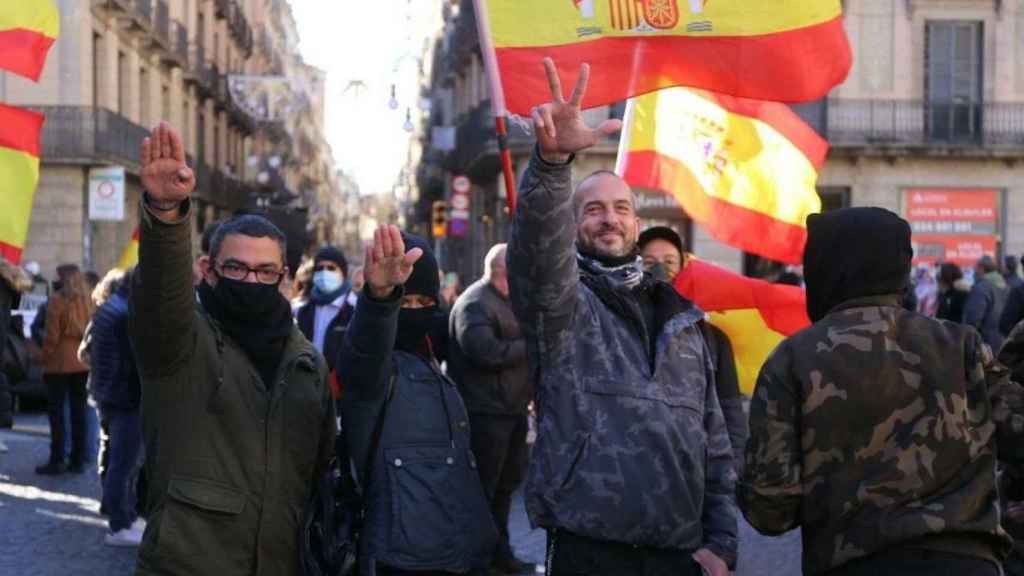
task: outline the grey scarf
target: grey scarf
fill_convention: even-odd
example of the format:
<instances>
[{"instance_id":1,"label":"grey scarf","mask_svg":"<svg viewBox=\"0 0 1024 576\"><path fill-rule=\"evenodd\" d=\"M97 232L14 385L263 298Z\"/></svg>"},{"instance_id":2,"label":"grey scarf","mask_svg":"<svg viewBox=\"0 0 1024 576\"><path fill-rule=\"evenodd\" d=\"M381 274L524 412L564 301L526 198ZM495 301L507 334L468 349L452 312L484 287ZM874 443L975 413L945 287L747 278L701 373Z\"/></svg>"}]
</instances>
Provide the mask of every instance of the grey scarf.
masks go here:
<instances>
[{"instance_id":1,"label":"grey scarf","mask_svg":"<svg viewBox=\"0 0 1024 576\"><path fill-rule=\"evenodd\" d=\"M639 255L624 257L624 263L613 265L602 262L593 257L577 252L578 264L585 274L603 277L610 281L612 285L617 285L632 289L640 285L644 278L643 260Z\"/></svg>"}]
</instances>

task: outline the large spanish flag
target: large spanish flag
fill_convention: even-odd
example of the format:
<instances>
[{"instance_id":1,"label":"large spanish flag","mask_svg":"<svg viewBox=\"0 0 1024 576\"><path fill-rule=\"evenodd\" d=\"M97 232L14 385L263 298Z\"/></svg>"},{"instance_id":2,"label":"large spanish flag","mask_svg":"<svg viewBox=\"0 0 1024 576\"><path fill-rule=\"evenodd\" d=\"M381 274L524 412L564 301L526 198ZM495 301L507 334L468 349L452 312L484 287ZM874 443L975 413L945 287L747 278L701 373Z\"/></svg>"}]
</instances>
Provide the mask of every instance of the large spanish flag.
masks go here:
<instances>
[{"instance_id":1,"label":"large spanish flag","mask_svg":"<svg viewBox=\"0 0 1024 576\"><path fill-rule=\"evenodd\" d=\"M587 108L611 103L671 86L687 86L750 98L781 101L808 101L820 98L845 79L851 66L851 53L842 20L841 0L477 0L482 19L480 29L490 31L490 38L483 38L487 46L493 44L508 110L526 116L532 107L550 100L550 92L542 67L543 58L551 57L558 66L563 85L573 85L581 63L591 63L594 73L582 107Z\"/></svg>"},{"instance_id":2,"label":"large spanish flag","mask_svg":"<svg viewBox=\"0 0 1024 576\"><path fill-rule=\"evenodd\" d=\"M38 81L44 66L47 55L59 33L60 18L58 10L51 0L3 0L0 4L0 68Z\"/></svg>"},{"instance_id":3,"label":"large spanish flag","mask_svg":"<svg viewBox=\"0 0 1024 576\"><path fill-rule=\"evenodd\" d=\"M16 264L20 262L22 250L28 234L34 194L38 183L41 131L45 119L42 115L26 110L0 104L0 180L3 184L0 190L0 254L9 261Z\"/></svg>"},{"instance_id":4,"label":"large spanish flag","mask_svg":"<svg viewBox=\"0 0 1024 576\"><path fill-rule=\"evenodd\" d=\"M784 104L724 96L682 88L673 88L633 99L627 112L617 171L631 186L659 190L673 195L693 220L703 225L713 237L733 247L778 261L800 264L807 235L805 224L808 214L819 212L822 204L816 190L818 169L827 156L828 144Z\"/></svg>"},{"instance_id":5,"label":"large spanish flag","mask_svg":"<svg viewBox=\"0 0 1024 576\"><path fill-rule=\"evenodd\" d=\"M695 258L690 258L685 268L675 279L675 288L682 294L710 314L711 322L726 333L732 345L741 390L748 395L752 394L759 371L769 355L783 339L810 325L806 309L805 290L793 286L772 284L762 280L745 277Z\"/></svg>"}]
</instances>

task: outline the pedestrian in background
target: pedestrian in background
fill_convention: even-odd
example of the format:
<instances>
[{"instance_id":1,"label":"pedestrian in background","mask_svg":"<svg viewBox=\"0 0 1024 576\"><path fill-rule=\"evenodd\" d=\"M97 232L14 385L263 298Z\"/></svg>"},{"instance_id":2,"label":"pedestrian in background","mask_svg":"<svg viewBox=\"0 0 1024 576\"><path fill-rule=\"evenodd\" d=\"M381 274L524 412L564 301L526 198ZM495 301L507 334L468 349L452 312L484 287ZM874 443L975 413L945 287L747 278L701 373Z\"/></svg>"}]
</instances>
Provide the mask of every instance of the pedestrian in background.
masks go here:
<instances>
[{"instance_id":1,"label":"pedestrian in background","mask_svg":"<svg viewBox=\"0 0 1024 576\"><path fill-rule=\"evenodd\" d=\"M1011 290L1024 285L1024 278L1021 277L1019 271L1019 260L1017 256L1011 255L1004 256L1004 266L1003 275L1009 289Z\"/></svg>"},{"instance_id":2,"label":"pedestrian in background","mask_svg":"<svg viewBox=\"0 0 1024 576\"><path fill-rule=\"evenodd\" d=\"M331 375L332 388L336 397L340 396L341 388L334 371L346 330L354 312L357 298L348 279L348 261L340 248L328 245L319 249L313 260L313 273L312 286L307 303L298 309L296 314L297 324L303 334L325 358Z\"/></svg>"},{"instance_id":3,"label":"pedestrian in background","mask_svg":"<svg viewBox=\"0 0 1024 576\"><path fill-rule=\"evenodd\" d=\"M957 264L947 262L940 265L938 282L939 286L939 300L936 315L937 319L963 323L963 312L970 289L963 277L963 272Z\"/></svg>"},{"instance_id":4,"label":"pedestrian in background","mask_svg":"<svg viewBox=\"0 0 1024 576\"><path fill-rule=\"evenodd\" d=\"M528 405L533 400L533 389L529 376L525 340L510 304L506 259L506 244L498 244L491 248L485 258L483 278L469 286L455 302L450 317L449 374L458 386L469 414L473 451L477 458L481 480L500 537L493 567L507 574L519 574L532 567L515 558L509 539L508 525L513 494L523 481L527 464Z\"/></svg>"},{"instance_id":5,"label":"pedestrian in background","mask_svg":"<svg viewBox=\"0 0 1024 576\"><path fill-rule=\"evenodd\" d=\"M61 289L52 295L48 303L45 324L45 336L41 356L48 395L48 409L51 434L51 448L48 462L36 468L37 474L54 475L66 472L83 473L87 453L86 388L89 368L78 359L78 350L94 308L84 276L75 264L66 264L58 267L58 276L62 278ZM70 430L71 448L69 462L65 462L64 453L65 436ZM65 419L64 402L68 402L70 418Z\"/></svg>"},{"instance_id":6,"label":"pedestrian in background","mask_svg":"<svg viewBox=\"0 0 1024 576\"><path fill-rule=\"evenodd\" d=\"M965 304L963 322L979 331L984 341L993 351L997 351L1001 348L1004 338L1000 328L1000 322L1005 304L1008 296L1008 289L1005 280L998 270L995 260L990 255L985 255L978 262L975 268L975 282L969 294Z\"/></svg>"},{"instance_id":7,"label":"pedestrian in background","mask_svg":"<svg viewBox=\"0 0 1024 576\"><path fill-rule=\"evenodd\" d=\"M8 333L11 328L11 311L18 307L21 293L32 289L32 280L24 270L13 264L0 254L0 360L4 355L7 344ZM0 361L0 428L10 428L13 424L13 397L10 390L11 385L2 369L2 361ZM8 451L6 445L0 440L0 453Z\"/></svg>"},{"instance_id":8,"label":"pedestrian in background","mask_svg":"<svg viewBox=\"0 0 1024 576\"><path fill-rule=\"evenodd\" d=\"M97 307L89 329L90 341L88 354L90 367L89 390L100 411L100 422L104 440L101 455L102 507L108 517L109 530L104 542L111 546L139 546L146 525L137 516L137 485L142 462L142 434L139 408L141 395L139 376L128 333L129 295L132 271L113 270L104 277L94 294L94 302Z\"/></svg>"},{"instance_id":9,"label":"pedestrian in background","mask_svg":"<svg viewBox=\"0 0 1024 576\"><path fill-rule=\"evenodd\" d=\"M309 302L310 297L313 287L314 264L313 260L305 260L299 267L295 274L290 297L290 303L292 308L293 314L297 314L298 311Z\"/></svg>"},{"instance_id":10,"label":"pedestrian in background","mask_svg":"<svg viewBox=\"0 0 1024 576\"><path fill-rule=\"evenodd\" d=\"M766 536L802 527L804 576L873 576L885 573L906 576L996 576L1012 541L1001 528L995 470L996 456L1018 466L1024 462L1024 428L1021 413L1024 397L973 328L935 320L900 307L908 285L912 255L910 224L891 212L878 208L852 208L810 216L804 261L808 314L814 325L785 340L770 356L760 373L752 401L745 473L738 490L740 506L751 525Z\"/></svg>"},{"instance_id":11,"label":"pedestrian in background","mask_svg":"<svg viewBox=\"0 0 1024 576\"><path fill-rule=\"evenodd\" d=\"M739 387L738 376L731 342L724 332L705 318L701 322L701 331L707 344L715 374L715 385L733 451L733 466L738 476L742 473L743 452L748 438L748 426L747 415L744 409L744 399ZM672 284L680 272L684 269L691 255L685 251L682 237L673 229L663 226L655 226L643 231L638 238L638 246L645 270L657 279Z\"/></svg>"},{"instance_id":12,"label":"pedestrian in background","mask_svg":"<svg viewBox=\"0 0 1024 576\"><path fill-rule=\"evenodd\" d=\"M440 288L437 263L425 239L401 232L396 227L383 225L377 229L365 257L366 284L349 327L338 364L339 376L346 385L342 400L345 443L364 492L366 516L360 539L361 573L386 576L413 574L429 575L477 573L490 565L497 537L481 482L471 442L468 414L456 387L442 372L433 353L429 335L439 308Z\"/></svg>"}]
</instances>

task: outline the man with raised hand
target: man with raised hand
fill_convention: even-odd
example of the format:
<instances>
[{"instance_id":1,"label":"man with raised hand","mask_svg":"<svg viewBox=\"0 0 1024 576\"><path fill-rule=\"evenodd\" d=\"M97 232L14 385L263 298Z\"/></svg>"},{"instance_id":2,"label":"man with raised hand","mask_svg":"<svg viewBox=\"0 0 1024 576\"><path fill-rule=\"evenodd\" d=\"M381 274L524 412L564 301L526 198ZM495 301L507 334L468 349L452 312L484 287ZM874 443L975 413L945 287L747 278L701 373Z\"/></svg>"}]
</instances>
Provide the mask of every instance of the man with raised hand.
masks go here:
<instances>
[{"instance_id":1,"label":"man with raised hand","mask_svg":"<svg viewBox=\"0 0 1024 576\"><path fill-rule=\"evenodd\" d=\"M525 173L508 251L512 304L526 333L529 363L537 390L538 436L528 474L527 506L532 522L549 530L549 575L700 575L702 570L715 576L725 576L736 555L736 513L730 444L715 388L713 370L698 324L704 314L667 284L645 274L637 250L638 226L635 197L627 184L611 172L598 172L584 179L573 194L571 182L572 157L620 128L618 120L607 120L596 130L585 125L580 108L590 70L584 64L571 99L565 101L553 61L545 60L553 100L531 112L539 145Z\"/></svg>"},{"instance_id":2,"label":"man with raised hand","mask_svg":"<svg viewBox=\"0 0 1024 576\"><path fill-rule=\"evenodd\" d=\"M137 575L155 575L300 574L298 540L304 507L318 478L332 455L336 425L323 358L294 326L289 305L277 288L285 274L286 237L266 219L249 214L222 222L212 239L209 255L200 262L203 279L193 290L191 251L191 194L195 186L195 175L186 165L181 138L163 122L142 145L142 183L145 190L141 212L139 260L131 295L130 332L141 375L149 521L139 553Z\"/></svg>"}]
</instances>

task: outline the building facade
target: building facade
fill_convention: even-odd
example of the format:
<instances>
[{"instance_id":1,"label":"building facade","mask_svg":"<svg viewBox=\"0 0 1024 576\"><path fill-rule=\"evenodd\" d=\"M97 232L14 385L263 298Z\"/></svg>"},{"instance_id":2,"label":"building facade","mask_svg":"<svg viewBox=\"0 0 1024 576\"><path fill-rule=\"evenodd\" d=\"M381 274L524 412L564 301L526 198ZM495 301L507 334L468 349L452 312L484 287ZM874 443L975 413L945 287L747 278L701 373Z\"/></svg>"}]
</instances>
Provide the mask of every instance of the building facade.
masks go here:
<instances>
[{"instance_id":1,"label":"building facade","mask_svg":"<svg viewBox=\"0 0 1024 576\"><path fill-rule=\"evenodd\" d=\"M967 265L984 253L999 255L1024 253L1024 100L1024 0L844 0L845 20L855 62L848 80L821 101L793 107L833 146L818 181L824 210L850 206L882 206L911 219L919 262L954 261ZM473 181L469 230L465 237L444 239L446 264L470 279L479 275L481 259L491 243L503 240L508 233L500 166L471 1L446 3L445 27L433 49L433 67L423 86L435 103L424 134L424 150L417 174L419 201L414 208L416 220L429 221L432 201L449 199L451 178L464 173ZM681 232L694 254L738 271L770 277L782 268L712 240L701 226L690 223L670 196L640 190L643 225L668 224ZM612 139L577 159L575 174L579 178L597 169L614 168L618 140ZM510 141L518 174L524 169L533 139L513 121ZM589 111L592 123L621 115L622 105Z\"/></svg>"},{"instance_id":2,"label":"building facade","mask_svg":"<svg viewBox=\"0 0 1024 576\"><path fill-rule=\"evenodd\" d=\"M40 262L45 275L51 276L56 265L68 261L102 273L116 264L135 227L141 190L139 144L158 121L167 120L182 133L190 166L197 172L196 226L199 233L206 223L244 209L268 212L279 222L309 235L300 244L317 239L323 228L309 222L306 212L328 200L338 187L329 147L323 136L323 73L303 64L297 50L297 31L285 0L56 0L61 14L61 35L51 51L39 84L0 72L0 101L34 109L45 114L41 171L23 260ZM232 75L286 75L295 79L309 105L289 122L258 122L231 98L228 79ZM96 169L114 166L125 168L125 218L115 222L89 218L89 179Z\"/></svg>"}]
</instances>

